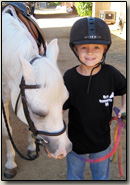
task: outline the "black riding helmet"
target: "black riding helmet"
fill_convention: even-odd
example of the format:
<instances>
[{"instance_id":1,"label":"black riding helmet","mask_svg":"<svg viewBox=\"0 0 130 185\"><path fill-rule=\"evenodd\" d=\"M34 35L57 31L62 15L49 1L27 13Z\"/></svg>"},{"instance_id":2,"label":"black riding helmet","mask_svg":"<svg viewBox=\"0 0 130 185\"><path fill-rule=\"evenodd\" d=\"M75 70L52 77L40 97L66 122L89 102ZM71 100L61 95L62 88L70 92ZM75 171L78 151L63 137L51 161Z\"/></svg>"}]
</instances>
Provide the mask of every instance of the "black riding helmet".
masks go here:
<instances>
[{"instance_id":1,"label":"black riding helmet","mask_svg":"<svg viewBox=\"0 0 130 185\"><path fill-rule=\"evenodd\" d=\"M82 18L75 22L71 29L70 36L70 40L69 44L72 50L80 62L85 65L85 64L81 62L79 58L74 49L75 44L76 45L89 44L98 44L107 45L107 48L105 52L101 61L95 66L94 67L91 71L90 78L88 86L88 90L87 93L89 93L89 91L92 75L93 70L101 65L105 63L106 52L107 52L111 44L111 36L110 31L108 26L102 19L94 17L90 17L88 18Z\"/></svg>"},{"instance_id":2,"label":"black riding helmet","mask_svg":"<svg viewBox=\"0 0 130 185\"><path fill-rule=\"evenodd\" d=\"M70 43L69 43L72 50L73 50L74 45L83 44L101 44L106 45L108 46L107 50L108 50L111 44L111 36L110 31L108 26L102 19L94 17L90 17L88 18L84 18L80 19L74 23L74 24L71 29L70 36Z\"/></svg>"}]
</instances>

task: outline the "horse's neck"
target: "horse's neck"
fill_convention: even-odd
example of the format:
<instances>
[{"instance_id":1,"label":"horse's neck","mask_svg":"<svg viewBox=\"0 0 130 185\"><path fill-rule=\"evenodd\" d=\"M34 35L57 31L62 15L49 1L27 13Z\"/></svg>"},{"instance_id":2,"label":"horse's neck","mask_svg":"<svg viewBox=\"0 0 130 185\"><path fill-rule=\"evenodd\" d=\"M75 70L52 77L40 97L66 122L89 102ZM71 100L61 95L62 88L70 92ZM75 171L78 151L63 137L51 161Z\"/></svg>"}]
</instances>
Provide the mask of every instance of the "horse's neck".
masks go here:
<instances>
[{"instance_id":1,"label":"horse's neck","mask_svg":"<svg viewBox=\"0 0 130 185\"><path fill-rule=\"evenodd\" d=\"M18 55L19 54L28 60L34 56L38 54L38 48L36 43L34 39L31 35L30 33L23 23L18 21L19 20L15 19L10 15L6 13L2 15L2 29L3 37L2 35L3 41L2 39L3 49L3 57L6 56L6 62L7 64L9 59L10 63L12 62L13 64L11 67L15 65L14 64L14 63L18 63L19 60ZM7 56L7 52L8 50L8 54ZM7 43L8 41L8 45ZM8 31L9 30L11 31Z\"/></svg>"}]
</instances>

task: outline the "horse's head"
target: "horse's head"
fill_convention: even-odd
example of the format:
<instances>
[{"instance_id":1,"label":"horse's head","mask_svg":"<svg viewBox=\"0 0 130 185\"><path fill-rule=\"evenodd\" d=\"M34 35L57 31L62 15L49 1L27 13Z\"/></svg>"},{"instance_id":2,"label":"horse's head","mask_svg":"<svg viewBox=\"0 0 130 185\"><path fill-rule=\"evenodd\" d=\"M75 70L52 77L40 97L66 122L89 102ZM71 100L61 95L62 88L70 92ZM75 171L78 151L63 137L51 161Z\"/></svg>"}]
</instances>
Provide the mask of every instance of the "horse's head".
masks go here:
<instances>
[{"instance_id":1,"label":"horse's head","mask_svg":"<svg viewBox=\"0 0 130 185\"><path fill-rule=\"evenodd\" d=\"M64 127L62 115L62 107L65 101L67 100L68 96L68 92L64 84L62 76L57 66L57 60L59 51L57 42L57 38L48 45L47 50L46 56L42 57L39 57L32 65L25 59L21 57L20 58L22 64L23 74L25 81L26 85L40 85L40 88L34 89L25 89L25 94L27 102L28 108L31 118L34 123L36 130L41 131L46 131L52 133L61 131ZM67 153L71 150L71 143L68 138L66 132L64 132L64 133L58 136L42 136L46 140L48 141L47 148L49 151L51 156L55 158L60 158L65 157Z\"/></svg>"}]
</instances>

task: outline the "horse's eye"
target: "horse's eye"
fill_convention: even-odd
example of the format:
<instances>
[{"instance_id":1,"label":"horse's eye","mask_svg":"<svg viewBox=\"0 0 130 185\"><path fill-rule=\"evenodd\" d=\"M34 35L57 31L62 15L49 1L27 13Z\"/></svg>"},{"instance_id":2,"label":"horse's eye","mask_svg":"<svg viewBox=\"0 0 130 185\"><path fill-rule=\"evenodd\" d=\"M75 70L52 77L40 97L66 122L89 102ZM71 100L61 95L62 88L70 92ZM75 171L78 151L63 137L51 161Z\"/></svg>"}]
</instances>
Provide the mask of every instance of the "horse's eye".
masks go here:
<instances>
[{"instance_id":1,"label":"horse's eye","mask_svg":"<svg viewBox=\"0 0 130 185\"><path fill-rule=\"evenodd\" d=\"M45 118L46 116L47 115L41 112L33 112L33 114L41 118Z\"/></svg>"}]
</instances>

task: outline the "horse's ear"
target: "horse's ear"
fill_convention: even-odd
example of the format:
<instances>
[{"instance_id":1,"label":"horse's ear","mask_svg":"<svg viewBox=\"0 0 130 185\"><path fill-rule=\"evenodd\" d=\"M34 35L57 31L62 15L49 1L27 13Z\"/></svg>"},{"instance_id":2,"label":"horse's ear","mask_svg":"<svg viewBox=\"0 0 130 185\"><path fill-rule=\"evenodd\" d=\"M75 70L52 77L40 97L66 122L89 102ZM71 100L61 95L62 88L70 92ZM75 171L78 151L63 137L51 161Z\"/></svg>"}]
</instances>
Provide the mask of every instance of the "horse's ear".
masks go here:
<instances>
[{"instance_id":1,"label":"horse's ear","mask_svg":"<svg viewBox=\"0 0 130 185\"><path fill-rule=\"evenodd\" d=\"M57 39L53 39L49 44L47 47L47 53L46 51L47 58L48 58L52 61L57 62L59 52L58 41Z\"/></svg>"},{"instance_id":2,"label":"horse's ear","mask_svg":"<svg viewBox=\"0 0 130 185\"><path fill-rule=\"evenodd\" d=\"M34 70L31 64L24 58L19 54L18 54L20 61L22 65L23 75L25 79L25 80L29 82L31 78L31 82L32 81L34 74Z\"/></svg>"}]
</instances>

